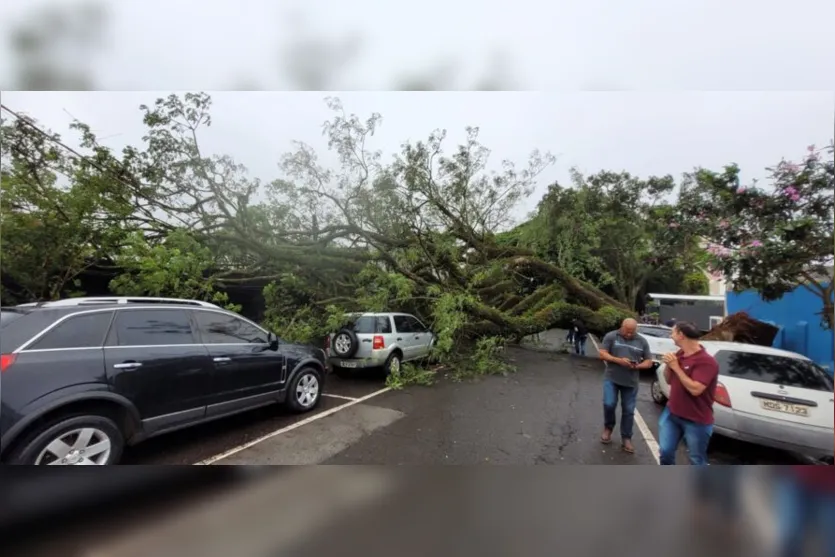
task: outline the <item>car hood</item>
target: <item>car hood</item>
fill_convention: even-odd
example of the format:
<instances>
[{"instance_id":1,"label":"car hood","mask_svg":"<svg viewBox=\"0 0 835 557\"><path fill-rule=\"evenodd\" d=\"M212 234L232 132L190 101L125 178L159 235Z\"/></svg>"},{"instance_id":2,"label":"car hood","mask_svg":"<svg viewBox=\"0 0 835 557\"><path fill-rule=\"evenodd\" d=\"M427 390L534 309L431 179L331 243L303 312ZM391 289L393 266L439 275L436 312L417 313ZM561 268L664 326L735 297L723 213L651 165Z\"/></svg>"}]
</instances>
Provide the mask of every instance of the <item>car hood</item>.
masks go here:
<instances>
[{"instance_id":1,"label":"car hood","mask_svg":"<svg viewBox=\"0 0 835 557\"><path fill-rule=\"evenodd\" d=\"M653 354L661 354L678 351L678 348L672 340L655 337L646 336L642 335L647 341Z\"/></svg>"}]
</instances>

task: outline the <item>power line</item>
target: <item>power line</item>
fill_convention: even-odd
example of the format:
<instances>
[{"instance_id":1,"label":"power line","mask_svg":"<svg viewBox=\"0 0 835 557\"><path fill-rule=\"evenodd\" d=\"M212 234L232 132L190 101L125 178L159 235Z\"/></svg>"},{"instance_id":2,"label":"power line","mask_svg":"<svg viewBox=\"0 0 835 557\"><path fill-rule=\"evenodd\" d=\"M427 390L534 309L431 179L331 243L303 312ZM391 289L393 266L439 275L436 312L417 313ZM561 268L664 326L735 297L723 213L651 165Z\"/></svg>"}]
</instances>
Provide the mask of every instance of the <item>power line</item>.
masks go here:
<instances>
[{"instance_id":1,"label":"power line","mask_svg":"<svg viewBox=\"0 0 835 557\"><path fill-rule=\"evenodd\" d=\"M134 188L135 186L126 182L122 177L111 173L111 171L100 166L94 161L70 147L53 136L42 130L30 120L31 119L16 112L11 109L4 104L0 104L0 109L4 110L15 117L19 121L23 123L35 131L40 135L49 141L58 145L82 160L83 160L101 172L108 174L130 188ZM126 171L122 166L119 170Z\"/></svg>"}]
</instances>

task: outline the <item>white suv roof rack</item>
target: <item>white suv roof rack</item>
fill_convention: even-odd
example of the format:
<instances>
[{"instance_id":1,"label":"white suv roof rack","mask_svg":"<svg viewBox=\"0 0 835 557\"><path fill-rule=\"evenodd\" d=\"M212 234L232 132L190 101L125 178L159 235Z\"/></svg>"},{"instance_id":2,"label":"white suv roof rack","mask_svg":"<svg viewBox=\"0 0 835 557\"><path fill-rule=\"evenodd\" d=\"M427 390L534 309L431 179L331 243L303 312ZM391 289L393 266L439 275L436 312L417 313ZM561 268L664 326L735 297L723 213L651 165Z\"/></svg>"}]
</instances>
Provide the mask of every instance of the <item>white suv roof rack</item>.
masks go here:
<instances>
[{"instance_id":1,"label":"white suv roof rack","mask_svg":"<svg viewBox=\"0 0 835 557\"><path fill-rule=\"evenodd\" d=\"M85 305L110 304L116 304L147 303L151 304L156 303L163 303L189 305L204 307L219 308L216 304L203 301L175 298L153 297L78 297L55 301L45 302L39 305L46 308L59 307L69 307Z\"/></svg>"}]
</instances>

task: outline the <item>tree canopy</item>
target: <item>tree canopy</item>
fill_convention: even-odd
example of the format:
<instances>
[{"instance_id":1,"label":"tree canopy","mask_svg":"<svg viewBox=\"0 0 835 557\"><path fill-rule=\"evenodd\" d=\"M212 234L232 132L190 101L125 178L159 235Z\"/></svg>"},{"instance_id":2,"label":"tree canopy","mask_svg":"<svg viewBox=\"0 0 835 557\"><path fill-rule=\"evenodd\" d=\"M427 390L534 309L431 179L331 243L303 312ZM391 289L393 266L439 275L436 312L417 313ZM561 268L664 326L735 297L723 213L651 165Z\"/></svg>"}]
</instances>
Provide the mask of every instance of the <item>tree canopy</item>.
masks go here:
<instances>
[{"instance_id":1,"label":"tree canopy","mask_svg":"<svg viewBox=\"0 0 835 557\"><path fill-rule=\"evenodd\" d=\"M552 155L534 151L525 163L493 162L489 149L480 143L478 127L468 128L464 143L450 147L444 130L434 130L424 141L408 142L390 159L370 146L382 117L377 113L364 118L346 112L338 98L326 99L333 116L322 129L339 164L326 168L311 146L301 143L280 158L276 179L262 183L228 155L206 153L199 139L211 122L211 97L201 92L164 97L140 109L146 132L142 144L116 152L102 145L88 125L75 121L70 128L82 138L77 150L29 117L14 112L2 124L2 260L4 304L82 294L79 278L92 267L112 269L111 291L118 294L185 296L230 305L225 289L239 283L263 285L265 324L289 340L308 342L321 337L346 311L399 310L412 312L431 324L439 336L437 359L461 358L479 369L503 369L493 358L503 343L583 318L591 331L604 332L635 313L650 285L704 294L708 266L731 274L739 286L758 288L773 297L807 275L832 247L832 165L813 151L798 168L782 163L774 172L778 193L740 192L735 166L715 174L703 169L687 175L680 186L672 176L638 178L627 172L602 171L587 177L573 170L570 185L552 183L532 216L519 225L512 218L521 201L531 195L544 169L556 162ZM718 258L706 251L705 239L738 255ZM765 249L747 251L758 240Z\"/></svg>"},{"instance_id":2,"label":"tree canopy","mask_svg":"<svg viewBox=\"0 0 835 557\"><path fill-rule=\"evenodd\" d=\"M776 166L768 169L768 180L765 185L740 183L738 166L729 165L719 173L701 169L688 175L683 183L680 204L680 220L671 222L671 226L686 228L708 241L709 267L729 278L735 290L755 289L767 300L775 300L800 286L813 292L821 301L820 315L824 325L831 329L833 325L833 291L835 284L833 274L835 183L834 147L830 145L822 150L810 145L800 163L783 160Z\"/></svg>"}]
</instances>

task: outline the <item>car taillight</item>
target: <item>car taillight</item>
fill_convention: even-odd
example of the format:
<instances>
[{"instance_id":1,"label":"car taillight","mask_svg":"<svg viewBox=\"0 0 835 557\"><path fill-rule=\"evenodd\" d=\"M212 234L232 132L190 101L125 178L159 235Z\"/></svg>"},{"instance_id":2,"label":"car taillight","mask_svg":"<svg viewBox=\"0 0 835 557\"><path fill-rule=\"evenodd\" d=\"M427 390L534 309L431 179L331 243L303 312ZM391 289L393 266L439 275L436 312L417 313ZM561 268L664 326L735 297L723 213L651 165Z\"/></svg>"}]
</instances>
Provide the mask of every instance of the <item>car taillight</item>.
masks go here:
<instances>
[{"instance_id":1,"label":"car taillight","mask_svg":"<svg viewBox=\"0 0 835 557\"><path fill-rule=\"evenodd\" d=\"M6 371L14 362L16 358L16 354L2 354L0 357L0 372Z\"/></svg>"},{"instance_id":2,"label":"car taillight","mask_svg":"<svg viewBox=\"0 0 835 557\"><path fill-rule=\"evenodd\" d=\"M721 383L717 383L714 395L714 402L726 407L731 408L732 406L730 397L728 392L725 386Z\"/></svg>"},{"instance_id":3,"label":"car taillight","mask_svg":"<svg viewBox=\"0 0 835 557\"><path fill-rule=\"evenodd\" d=\"M382 336L374 336L373 339L373 349L375 350L384 349L385 347L384 337Z\"/></svg>"}]
</instances>

